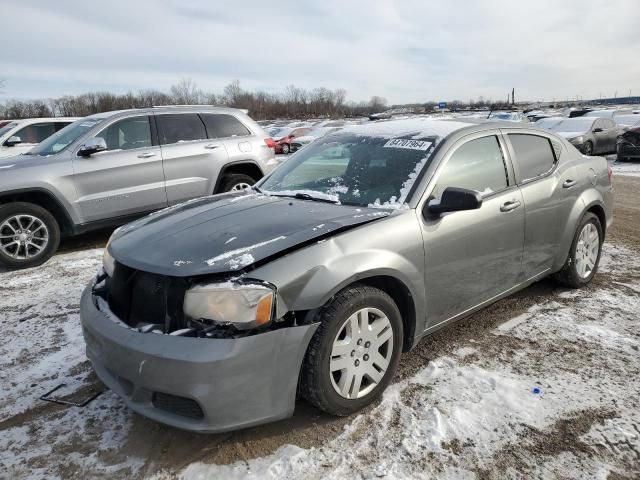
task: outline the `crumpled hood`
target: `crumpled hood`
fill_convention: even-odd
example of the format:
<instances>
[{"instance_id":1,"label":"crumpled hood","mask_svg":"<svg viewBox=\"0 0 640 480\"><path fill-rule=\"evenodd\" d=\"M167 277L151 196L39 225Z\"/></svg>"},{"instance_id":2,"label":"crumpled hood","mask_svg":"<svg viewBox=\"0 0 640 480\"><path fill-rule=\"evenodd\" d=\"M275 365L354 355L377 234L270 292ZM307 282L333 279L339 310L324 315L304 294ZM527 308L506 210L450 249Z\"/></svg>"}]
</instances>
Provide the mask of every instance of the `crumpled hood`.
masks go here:
<instances>
[{"instance_id":1,"label":"crumpled hood","mask_svg":"<svg viewBox=\"0 0 640 480\"><path fill-rule=\"evenodd\" d=\"M121 228L112 237L108 250L117 261L132 268L158 274L176 276L188 276L239 271L255 263L309 241L343 229L370 222L387 216L392 212L385 210L341 205L265 195L254 192L217 195L196 199L154 213Z\"/></svg>"}]
</instances>

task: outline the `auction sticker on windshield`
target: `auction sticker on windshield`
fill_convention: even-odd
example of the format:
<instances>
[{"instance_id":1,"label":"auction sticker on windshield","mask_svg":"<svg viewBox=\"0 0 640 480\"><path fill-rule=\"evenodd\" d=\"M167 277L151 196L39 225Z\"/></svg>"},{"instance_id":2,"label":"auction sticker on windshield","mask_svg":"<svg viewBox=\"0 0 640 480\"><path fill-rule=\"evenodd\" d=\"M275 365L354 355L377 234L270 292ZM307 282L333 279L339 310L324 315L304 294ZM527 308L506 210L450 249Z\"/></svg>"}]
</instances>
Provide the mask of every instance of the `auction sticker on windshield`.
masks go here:
<instances>
[{"instance_id":1,"label":"auction sticker on windshield","mask_svg":"<svg viewBox=\"0 0 640 480\"><path fill-rule=\"evenodd\" d=\"M392 139L385 143L384 148L400 148L426 151L432 144L432 142L416 140L408 139Z\"/></svg>"}]
</instances>

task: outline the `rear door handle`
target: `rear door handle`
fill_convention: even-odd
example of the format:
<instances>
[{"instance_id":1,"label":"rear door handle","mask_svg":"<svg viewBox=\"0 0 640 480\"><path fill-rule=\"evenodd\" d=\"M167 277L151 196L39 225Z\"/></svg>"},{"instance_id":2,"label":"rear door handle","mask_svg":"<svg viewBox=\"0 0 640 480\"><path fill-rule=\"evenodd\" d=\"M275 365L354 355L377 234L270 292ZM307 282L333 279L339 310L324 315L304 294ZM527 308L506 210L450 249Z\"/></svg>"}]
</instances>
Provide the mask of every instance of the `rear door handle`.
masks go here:
<instances>
[{"instance_id":1,"label":"rear door handle","mask_svg":"<svg viewBox=\"0 0 640 480\"><path fill-rule=\"evenodd\" d=\"M150 158L156 155L155 153L151 152L145 152L147 153L143 153L139 155L138 154L138 158L143 158L141 159Z\"/></svg>"},{"instance_id":2,"label":"rear door handle","mask_svg":"<svg viewBox=\"0 0 640 480\"><path fill-rule=\"evenodd\" d=\"M219 148L220 145L208 144L203 147L206 149L214 149Z\"/></svg>"},{"instance_id":3,"label":"rear door handle","mask_svg":"<svg viewBox=\"0 0 640 480\"><path fill-rule=\"evenodd\" d=\"M565 180L562 186L564 187L562 188L570 188L576 184L577 183L576 180L568 179L566 180Z\"/></svg>"},{"instance_id":4,"label":"rear door handle","mask_svg":"<svg viewBox=\"0 0 640 480\"><path fill-rule=\"evenodd\" d=\"M508 212L516 209L521 206L521 202L517 200L512 200L514 201L509 201L502 204L500 208L501 213L502 212Z\"/></svg>"}]
</instances>

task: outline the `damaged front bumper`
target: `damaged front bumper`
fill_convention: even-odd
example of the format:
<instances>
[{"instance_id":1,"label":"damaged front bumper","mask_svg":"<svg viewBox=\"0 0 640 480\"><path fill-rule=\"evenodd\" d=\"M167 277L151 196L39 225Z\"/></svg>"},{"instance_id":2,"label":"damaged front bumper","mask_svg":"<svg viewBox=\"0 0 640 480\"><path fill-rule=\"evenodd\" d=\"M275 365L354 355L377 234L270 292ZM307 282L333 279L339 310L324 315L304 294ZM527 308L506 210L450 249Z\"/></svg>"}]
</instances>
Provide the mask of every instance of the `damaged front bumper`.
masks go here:
<instances>
[{"instance_id":1,"label":"damaged front bumper","mask_svg":"<svg viewBox=\"0 0 640 480\"><path fill-rule=\"evenodd\" d=\"M295 405L297 383L303 357L309 342L318 324L287 327L237 339L217 339L182 337L155 333L142 333L128 327L116 319L105 304L93 295L90 286L83 291L80 314L87 355L100 379L135 411L154 420L182 429L203 432L221 432L274 421L292 415Z\"/></svg>"}]
</instances>

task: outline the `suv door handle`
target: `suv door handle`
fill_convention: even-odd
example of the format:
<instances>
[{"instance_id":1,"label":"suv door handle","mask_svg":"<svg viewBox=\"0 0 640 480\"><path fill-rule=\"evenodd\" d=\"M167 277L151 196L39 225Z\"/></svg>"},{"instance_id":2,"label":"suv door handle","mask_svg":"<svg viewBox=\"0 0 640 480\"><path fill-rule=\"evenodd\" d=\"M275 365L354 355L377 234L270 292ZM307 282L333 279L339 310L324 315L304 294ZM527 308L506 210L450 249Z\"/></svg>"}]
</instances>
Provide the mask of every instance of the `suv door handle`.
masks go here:
<instances>
[{"instance_id":1,"label":"suv door handle","mask_svg":"<svg viewBox=\"0 0 640 480\"><path fill-rule=\"evenodd\" d=\"M568 179L564 181L564 182L562 185L563 188L570 188L576 184L577 183L576 180Z\"/></svg>"},{"instance_id":2,"label":"suv door handle","mask_svg":"<svg viewBox=\"0 0 640 480\"><path fill-rule=\"evenodd\" d=\"M521 206L521 202L517 200L513 200L504 203L501 205L500 210L502 212L508 212L516 209Z\"/></svg>"},{"instance_id":3,"label":"suv door handle","mask_svg":"<svg viewBox=\"0 0 640 480\"><path fill-rule=\"evenodd\" d=\"M139 158L145 159L146 158L150 158L156 155L155 153L151 152L145 152L147 153L143 153L137 156Z\"/></svg>"},{"instance_id":4,"label":"suv door handle","mask_svg":"<svg viewBox=\"0 0 640 480\"><path fill-rule=\"evenodd\" d=\"M208 144L203 147L206 149L214 149L219 148L220 145Z\"/></svg>"}]
</instances>

